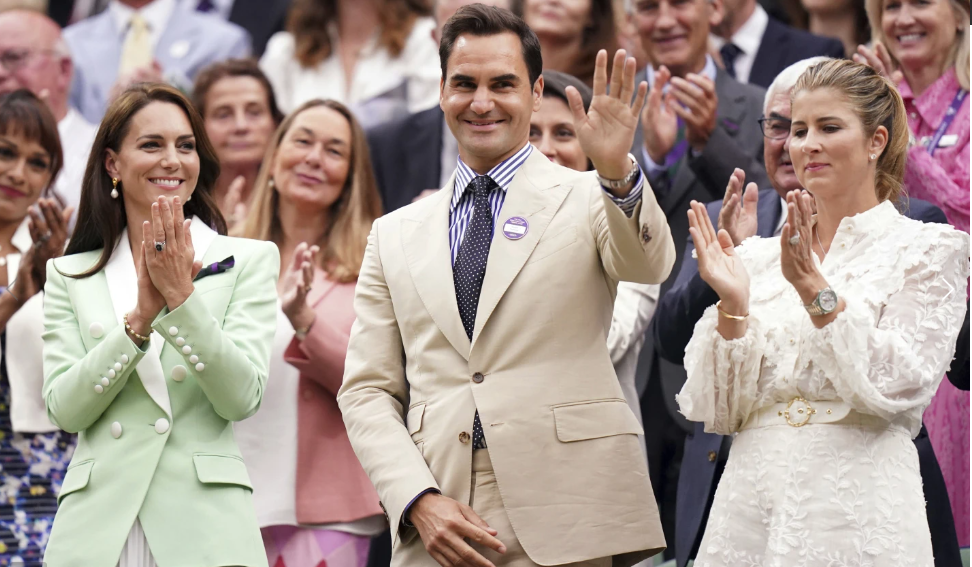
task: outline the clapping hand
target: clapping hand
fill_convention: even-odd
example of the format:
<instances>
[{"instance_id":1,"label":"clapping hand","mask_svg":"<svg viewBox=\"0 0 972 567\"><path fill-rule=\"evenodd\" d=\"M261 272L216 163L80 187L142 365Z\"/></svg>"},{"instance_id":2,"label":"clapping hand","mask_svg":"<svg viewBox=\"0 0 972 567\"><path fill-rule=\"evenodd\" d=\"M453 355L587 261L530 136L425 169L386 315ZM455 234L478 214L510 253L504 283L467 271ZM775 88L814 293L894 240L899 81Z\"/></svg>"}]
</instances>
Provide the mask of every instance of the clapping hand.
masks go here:
<instances>
[{"instance_id":1,"label":"clapping hand","mask_svg":"<svg viewBox=\"0 0 972 567\"><path fill-rule=\"evenodd\" d=\"M589 110L585 113L580 93L574 87L567 87L566 92L573 115L575 128L581 147L602 177L609 179L623 179L631 170L632 165L628 156L636 131L647 88L647 82L640 83L635 94L635 80L636 64L634 58L626 58L625 50L618 50L615 55L608 93L607 52L601 49L597 54L593 88L593 97ZM630 188L619 191L618 197L626 196Z\"/></svg>"},{"instance_id":2,"label":"clapping hand","mask_svg":"<svg viewBox=\"0 0 972 567\"><path fill-rule=\"evenodd\" d=\"M673 77L671 81L671 96L667 103L673 113L682 119L686 127L686 139L695 151L702 152L716 127L718 100L714 81L705 76L689 73L685 78Z\"/></svg>"},{"instance_id":3,"label":"clapping hand","mask_svg":"<svg viewBox=\"0 0 972 567\"><path fill-rule=\"evenodd\" d=\"M279 292L283 311L295 329L306 329L312 324L315 318L315 313L308 303L307 298L313 284L315 258L319 250L319 246L308 246L307 242L302 242L295 249L292 260L280 279Z\"/></svg>"},{"instance_id":4,"label":"clapping hand","mask_svg":"<svg viewBox=\"0 0 972 567\"><path fill-rule=\"evenodd\" d=\"M749 305L750 279L741 260L735 252L732 240L728 232L723 229L717 233L710 220L704 204L692 200L688 213L689 231L696 248L700 276L719 296L722 301L722 309L728 313L740 316L748 313Z\"/></svg>"},{"instance_id":5,"label":"clapping hand","mask_svg":"<svg viewBox=\"0 0 972 567\"><path fill-rule=\"evenodd\" d=\"M758 189L755 183L749 183L743 193L742 188L745 182L745 171L736 167L729 181L718 220L718 228L728 233L734 246L738 246L744 240L756 234L758 229L757 213L758 203Z\"/></svg>"},{"instance_id":6,"label":"clapping hand","mask_svg":"<svg viewBox=\"0 0 972 567\"><path fill-rule=\"evenodd\" d=\"M794 287L806 304L811 303L819 291L828 286L817 268L814 258L813 244L814 240L813 203L812 197L806 191L794 190L787 193L787 221L783 226L780 239L781 253L781 267L783 275Z\"/></svg>"},{"instance_id":7,"label":"clapping hand","mask_svg":"<svg viewBox=\"0 0 972 567\"><path fill-rule=\"evenodd\" d=\"M247 179L241 175L235 178L231 183L228 189L220 209L227 221L228 229L230 231L245 220L247 215L247 206L243 199L243 190Z\"/></svg>"},{"instance_id":8,"label":"clapping hand","mask_svg":"<svg viewBox=\"0 0 972 567\"><path fill-rule=\"evenodd\" d=\"M895 67L890 55L885 46L879 42L874 42L872 49L864 45L859 45L857 49L858 52L852 55L853 60L858 63L872 67L876 72L889 80L896 85L900 83L903 79L903 73Z\"/></svg>"},{"instance_id":9,"label":"clapping hand","mask_svg":"<svg viewBox=\"0 0 972 567\"><path fill-rule=\"evenodd\" d=\"M13 292L20 301L25 301L43 289L46 279L46 264L49 259L59 257L63 254L68 235L68 224L74 208L62 209L57 200L42 198L37 201L36 206L29 209L28 228L33 241L32 245L22 256Z\"/></svg>"},{"instance_id":10,"label":"clapping hand","mask_svg":"<svg viewBox=\"0 0 972 567\"><path fill-rule=\"evenodd\" d=\"M647 102L641 116L643 136L645 148L650 158L657 164L662 164L669 153L673 149L677 139L678 129L678 118L673 109L673 96L671 92L663 95L663 89L672 76L666 66L661 66L656 72L654 82L647 98Z\"/></svg>"}]
</instances>

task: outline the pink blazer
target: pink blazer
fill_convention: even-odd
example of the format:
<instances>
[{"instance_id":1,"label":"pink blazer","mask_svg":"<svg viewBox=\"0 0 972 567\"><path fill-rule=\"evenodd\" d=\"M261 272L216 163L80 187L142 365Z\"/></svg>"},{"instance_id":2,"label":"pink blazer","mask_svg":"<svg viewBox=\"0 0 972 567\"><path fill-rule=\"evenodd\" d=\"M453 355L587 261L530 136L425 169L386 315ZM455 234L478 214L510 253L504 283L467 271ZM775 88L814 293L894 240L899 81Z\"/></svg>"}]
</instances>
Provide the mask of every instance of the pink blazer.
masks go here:
<instances>
[{"instance_id":1,"label":"pink blazer","mask_svg":"<svg viewBox=\"0 0 972 567\"><path fill-rule=\"evenodd\" d=\"M383 513L375 490L352 449L336 399L337 392L342 383L350 330L355 318L353 307L355 283L340 284L327 279L324 271L317 269L309 300L317 315L316 320L304 341L293 339L285 352L284 359L300 371L298 411L298 451L296 488L297 496L296 509L297 521L303 524L348 522Z\"/></svg>"}]
</instances>

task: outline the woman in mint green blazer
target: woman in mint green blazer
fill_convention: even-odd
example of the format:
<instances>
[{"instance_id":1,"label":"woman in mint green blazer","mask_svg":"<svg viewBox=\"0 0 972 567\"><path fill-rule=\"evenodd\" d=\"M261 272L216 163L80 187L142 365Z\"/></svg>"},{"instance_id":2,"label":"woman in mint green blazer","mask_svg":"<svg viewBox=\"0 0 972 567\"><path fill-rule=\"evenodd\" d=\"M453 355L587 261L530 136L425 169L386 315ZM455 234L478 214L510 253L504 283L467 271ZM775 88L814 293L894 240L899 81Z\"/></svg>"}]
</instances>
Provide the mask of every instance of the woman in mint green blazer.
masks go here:
<instances>
[{"instance_id":1,"label":"woman in mint green blazer","mask_svg":"<svg viewBox=\"0 0 972 567\"><path fill-rule=\"evenodd\" d=\"M48 567L267 567L267 562L251 499L252 488L230 425L257 412L266 385L270 348L275 329L279 262L277 248L271 243L225 237L225 224L210 194L220 168L199 116L182 93L166 85L140 85L131 87L112 104L99 129L85 175L77 226L65 257L49 262L45 304L44 395L50 419L66 431L79 433L78 447L64 478L45 560Z\"/></svg>"}]
</instances>

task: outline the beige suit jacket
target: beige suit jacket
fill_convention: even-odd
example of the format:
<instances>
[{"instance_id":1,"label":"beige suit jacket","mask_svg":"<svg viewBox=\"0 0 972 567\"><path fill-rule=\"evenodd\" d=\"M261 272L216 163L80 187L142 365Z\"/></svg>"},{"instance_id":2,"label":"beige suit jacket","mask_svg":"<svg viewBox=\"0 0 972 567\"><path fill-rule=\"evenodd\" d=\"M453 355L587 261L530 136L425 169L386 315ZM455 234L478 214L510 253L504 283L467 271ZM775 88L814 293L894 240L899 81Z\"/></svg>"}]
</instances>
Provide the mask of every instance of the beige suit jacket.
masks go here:
<instances>
[{"instance_id":1,"label":"beige suit jacket","mask_svg":"<svg viewBox=\"0 0 972 567\"><path fill-rule=\"evenodd\" d=\"M630 219L603 192L593 175L557 166L535 150L513 179L506 196L492 243L472 341L466 337L457 307L448 236L452 179L441 192L376 220L369 238L354 300L357 319L352 329L343 383L338 399L354 450L377 490L394 532L393 566L435 565L414 529L398 530L404 508L422 491L431 487L460 502L469 502L472 448L469 438L478 407L503 502L517 537L530 558L540 565L554 565L616 555L615 565L629 565L665 547L646 464L636 436L644 432L624 399L606 344L618 280L657 284L667 279L676 255L666 219L646 182L642 201ZM514 215L527 219L530 228L524 238L512 241L503 235L503 222Z\"/></svg>"}]
</instances>

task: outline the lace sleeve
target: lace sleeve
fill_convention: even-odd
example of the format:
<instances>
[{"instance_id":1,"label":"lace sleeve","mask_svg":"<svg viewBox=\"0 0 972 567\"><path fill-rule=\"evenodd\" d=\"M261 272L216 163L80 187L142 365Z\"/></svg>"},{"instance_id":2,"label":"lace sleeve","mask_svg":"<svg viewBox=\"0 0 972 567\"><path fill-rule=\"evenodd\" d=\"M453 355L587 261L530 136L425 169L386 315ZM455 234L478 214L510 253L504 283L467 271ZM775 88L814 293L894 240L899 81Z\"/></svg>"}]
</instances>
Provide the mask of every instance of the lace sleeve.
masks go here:
<instances>
[{"instance_id":1,"label":"lace sleeve","mask_svg":"<svg viewBox=\"0 0 972 567\"><path fill-rule=\"evenodd\" d=\"M863 296L845 296L846 308L827 326L809 331L804 345L810 362L820 367L833 384L838 396L859 410L891 420L898 414L914 408L925 408L935 393L953 355L957 336L965 316L967 279L969 274L969 243L967 234L950 230L932 235L934 244L926 250L914 251L916 258L905 271L897 291L884 300L882 309L877 317Z\"/></svg>"}]
</instances>

